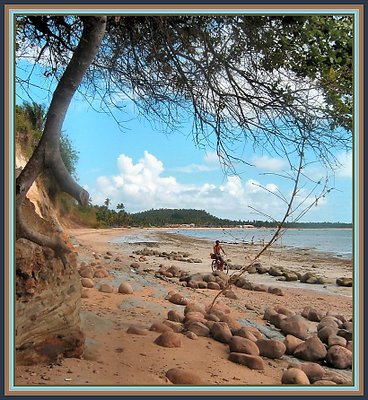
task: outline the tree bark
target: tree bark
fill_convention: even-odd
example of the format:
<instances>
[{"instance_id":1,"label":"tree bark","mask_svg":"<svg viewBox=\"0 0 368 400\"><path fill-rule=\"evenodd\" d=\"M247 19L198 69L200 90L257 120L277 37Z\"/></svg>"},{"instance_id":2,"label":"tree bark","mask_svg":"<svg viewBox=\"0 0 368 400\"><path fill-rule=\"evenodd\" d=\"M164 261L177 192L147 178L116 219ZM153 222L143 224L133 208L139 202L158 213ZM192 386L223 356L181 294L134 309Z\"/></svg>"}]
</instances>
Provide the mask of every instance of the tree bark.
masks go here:
<instances>
[{"instance_id":1,"label":"tree bark","mask_svg":"<svg viewBox=\"0 0 368 400\"><path fill-rule=\"evenodd\" d=\"M62 127L69 105L87 70L95 58L106 30L106 16L91 16L83 18L83 31L78 45L55 90L48 112L42 137L30 159L16 181L16 239L25 238L38 244L50 247L59 253L70 251L57 234L53 237L48 237L35 231L33 227L27 226L22 217L22 204L28 191L35 180L43 170L49 169L63 191L69 194L81 204L88 204L89 193L75 182L67 170L61 157L60 150L60 136Z\"/></svg>"}]
</instances>

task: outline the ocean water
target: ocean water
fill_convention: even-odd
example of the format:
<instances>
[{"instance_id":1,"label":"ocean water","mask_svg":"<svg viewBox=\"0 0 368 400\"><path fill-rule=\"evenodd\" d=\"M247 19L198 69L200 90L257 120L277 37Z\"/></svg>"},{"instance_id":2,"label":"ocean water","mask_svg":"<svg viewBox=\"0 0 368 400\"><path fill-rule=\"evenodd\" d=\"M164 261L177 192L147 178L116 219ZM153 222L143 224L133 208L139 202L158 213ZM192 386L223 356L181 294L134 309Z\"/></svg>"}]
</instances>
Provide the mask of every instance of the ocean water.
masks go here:
<instances>
[{"instance_id":1,"label":"ocean water","mask_svg":"<svg viewBox=\"0 0 368 400\"><path fill-rule=\"evenodd\" d=\"M310 249L321 252L348 259L352 257L353 240L351 229L287 229L276 244L284 246L305 249ZM212 241L219 240L224 243L241 243L248 244L253 241L254 244L267 243L272 237L276 229L250 228L252 229L173 229L168 232L201 239L206 239Z\"/></svg>"}]
</instances>

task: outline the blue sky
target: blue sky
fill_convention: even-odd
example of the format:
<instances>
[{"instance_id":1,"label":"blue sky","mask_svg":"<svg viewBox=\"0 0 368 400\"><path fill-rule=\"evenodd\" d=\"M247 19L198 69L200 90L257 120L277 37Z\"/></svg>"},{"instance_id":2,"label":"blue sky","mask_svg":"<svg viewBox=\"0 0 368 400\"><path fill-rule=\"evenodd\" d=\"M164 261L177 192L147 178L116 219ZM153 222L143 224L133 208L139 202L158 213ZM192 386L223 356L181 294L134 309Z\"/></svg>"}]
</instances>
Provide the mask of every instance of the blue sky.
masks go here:
<instances>
[{"instance_id":1,"label":"blue sky","mask_svg":"<svg viewBox=\"0 0 368 400\"><path fill-rule=\"evenodd\" d=\"M238 149L244 159L251 162L253 166L237 165L238 176L225 175L215 153L211 148L203 149L196 147L190 132L190 119L178 131L167 134L153 128L152 124L143 118L139 118L133 104L128 101L125 113L121 118L126 121L121 131L111 116L93 111L86 101L76 96L68 111L63 128L74 147L79 153L77 172L79 183L88 190L94 204L102 204L107 197L111 200L111 206L115 207L119 203L124 203L126 211L135 212L160 208L186 208L203 209L217 217L243 220L266 219L264 215L268 215L277 220L282 217L287 205L270 192L280 192L287 198L291 195L292 183L277 176L290 170L284 159L278 156L262 153L261 149L256 150L244 148L244 143L239 143ZM341 167L335 171L330 184L334 189L305 215L301 221L315 221L352 222L352 154L336 153L337 157L341 163ZM28 92L34 100L40 103L48 104L49 100L48 95L37 88ZM325 170L320 166L316 165L307 172L311 176L319 179L325 177ZM26 94L18 89L17 103L22 98L29 101ZM308 186L301 191L301 199L308 191ZM314 195L304 204L307 205L314 199ZM257 213L254 208L264 214Z\"/></svg>"}]
</instances>

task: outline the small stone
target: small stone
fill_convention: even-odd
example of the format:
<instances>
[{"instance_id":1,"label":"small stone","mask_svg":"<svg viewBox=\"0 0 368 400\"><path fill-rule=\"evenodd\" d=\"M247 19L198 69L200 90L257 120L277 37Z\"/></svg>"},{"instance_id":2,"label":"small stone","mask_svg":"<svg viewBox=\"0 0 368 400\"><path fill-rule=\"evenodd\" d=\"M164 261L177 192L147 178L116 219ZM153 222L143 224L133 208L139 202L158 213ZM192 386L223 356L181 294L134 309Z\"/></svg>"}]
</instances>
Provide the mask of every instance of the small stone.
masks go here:
<instances>
[{"instance_id":1,"label":"small stone","mask_svg":"<svg viewBox=\"0 0 368 400\"><path fill-rule=\"evenodd\" d=\"M169 380L171 382L174 384L186 384L199 385L203 385L203 383L199 376L191 371L183 370L179 368L172 368L166 372L166 376Z\"/></svg>"},{"instance_id":2,"label":"small stone","mask_svg":"<svg viewBox=\"0 0 368 400\"><path fill-rule=\"evenodd\" d=\"M81 283L83 287L88 288L93 288L94 286L94 281L92 279L88 278L81 278Z\"/></svg>"},{"instance_id":3,"label":"small stone","mask_svg":"<svg viewBox=\"0 0 368 400\"><path fill-rule=\"evenodd\" d=\"M127 294L131 294L133 293L133 289L129 283L127 282L123 282L119 285L118 292L118 293Z\"/></svg>"},{"instance_id":4,"label":"small stone","mask_svg":"<svg viewBox=\"0 0 368 400\"><path fill-rule=\"evenodd\" d=\"M142 336L146 336L147 334L146 330L139 328L135 326L131 326L127 329L127 333L132 334L140 335Z\"/></svg>"},{"instance_id":5,"label":"small stone","mask_svg":"<svg viewBox=\"0 0 368 400\"><path fill-rule=\"evenodd\" d=\"M113 293L114 289L112 285L106 284L102 284L99 289L100 292L109 293Z\"/></svg>"},{"instance_id":6,"label":"small stone","mask_svg":"<svg viewBox=\"0 0 368 400\"><path fill-rule=\"evenodd\" d=\"M174 304L181 305L186 305L188 304L188 300L183 295L179 293L176 293L171 296L170 295L169 301Z\"/></svg>"}]
</instances>

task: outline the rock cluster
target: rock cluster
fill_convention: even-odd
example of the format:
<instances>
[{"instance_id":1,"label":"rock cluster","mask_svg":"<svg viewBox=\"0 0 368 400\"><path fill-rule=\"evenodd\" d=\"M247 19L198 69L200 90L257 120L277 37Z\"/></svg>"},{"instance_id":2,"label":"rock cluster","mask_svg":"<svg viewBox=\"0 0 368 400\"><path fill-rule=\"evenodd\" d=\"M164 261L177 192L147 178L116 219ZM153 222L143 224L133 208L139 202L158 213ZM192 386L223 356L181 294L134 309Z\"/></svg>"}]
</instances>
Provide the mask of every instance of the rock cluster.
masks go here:
<instances>
[{"instance_id":1,"label":"rock cluster","mask_svg":"<svg viewBox=\"0 0 368 400\"><path fill-rule=\"evenodd\" d=\"M89 294L87 289L94 288L98 279L108 278L110 275L106 268L97 261L87 264L82 262L78 270L81 280L82 289L81 298L88 298ZM116 292L124 294L132 294L133 290L132 286L127 282L122 282L117 289L113 285L106 283L101 283L98 288L99 291L105 293L114 293ZM103 257L109 259L113 257L112 253L108 251ZM93 253L94 258L97 260L101 259L101 254ZM120 261L119 257L114 259L119 261Z\"/></svg>"},{"instance_id":2,"label":"rock cluster","mask_svg":"<svg viewBox=\"0 0 368 400\"><path fill-rule=\"evenodd\" d=\"M254 264L249 268L248 273L253 274L257 273L261 274L265 274L267 273L272 276L277 277L277 280L282 281L300 281L301 283L314 284L323 284L328 283L324 277L318 275L313 272L307 272L303 274L299 272L290 270L280 266L275 266L267 267L262 265L262 264L258 262Z\"/></svg>"},{"instance_id":3,"label":"rock cluster","mask_svg":"<svg viewBox=\"0 0 368 400\"><path fill-rule=\"evenodd\" d=\"M202 260L200 259L190 257L190 254L186 252L177 252L173 251L169 252L159 252L159 251L147 248L143 248L145 249L134 251L133 253L144 257L151 256L153 256L160 257L165 259L178 261L192 263L202 263Z\"/></svg>"},{"instance_id":4,"label":"rock cluster","mask_svg":"<svg viewBox=\"0 0 368 400\"><path fill-rule=\"evenodd\" d=\"M292 311L284 308L270 307L265 310L264 319L278 328L286 336L284 342L286 354L292 355L299 359L311 362L323 363L331 367L338 369L348 369L352 367L353 358L352 353L352 331L353 327L352 320L347 321L343 316L324 314L317 310L310 307L306 307L299 316ZM286 380L291 381L291 378L285 378Z\"/></svg>"},{"instance_id":5,"label":"rock cluster","mask_svg":"<svg viewBox=\"0 0 368 400\"><path fill-rule=\"evenodd\" d=\"M164 321L153 323L149 330L160 334L154 340L154 344L167 348L174 348L181 347L185 338L195 341L199 337L207 337L222 343L228 347L228 360L254 370L264 370L266 366L266 360L285 359L283 355L291 355L301 362L290 363L287 369L280 374L280 383L288 385L320 385L351 384L350 380L337 372L329 370L324 367L331 367L335 369L349 369L352 365L352 353L348 346L348 337L353 325L351 320L347 321L343 316L332 315L319 312L311 307L307 307L299 314L285 307L267 307L264 313L264 317L269 323L276 322L281 333L285 336L284 340L266 337L260 330L253 326L242 326L231 314L231 310L224 302L219 300L213 304L202 304L192 301L177 291L170 291L165 298L171 303L183 306L182 312L177 309L169 310ZM173 368L166 372L167 379L174 384L201 384L202 380L195 372L179 368ZM127 332L132 334L143 335L142 329L130 327Z\"/></svg>"},{"instance_id":6,"label":"rock cluster","mask_svg":"<svg viewBox=\"0 0 368 400\"><path fill-rule=\"evenodd\" d=\"M309 271L303 274L299 272L290 270L280 266L273 266L269 267L263 266L260 262L256 262L246 271L250 274L256 274L254 273L263 274L268 274L277 278L278 281L300 281L301 283L312 284L327 284L327 279L311 271ZM352 287L353 283L353 278L343 277L335 279L338 286ZM312 265L312 269L316 266Z\"/></svg>"}]
</instances>

